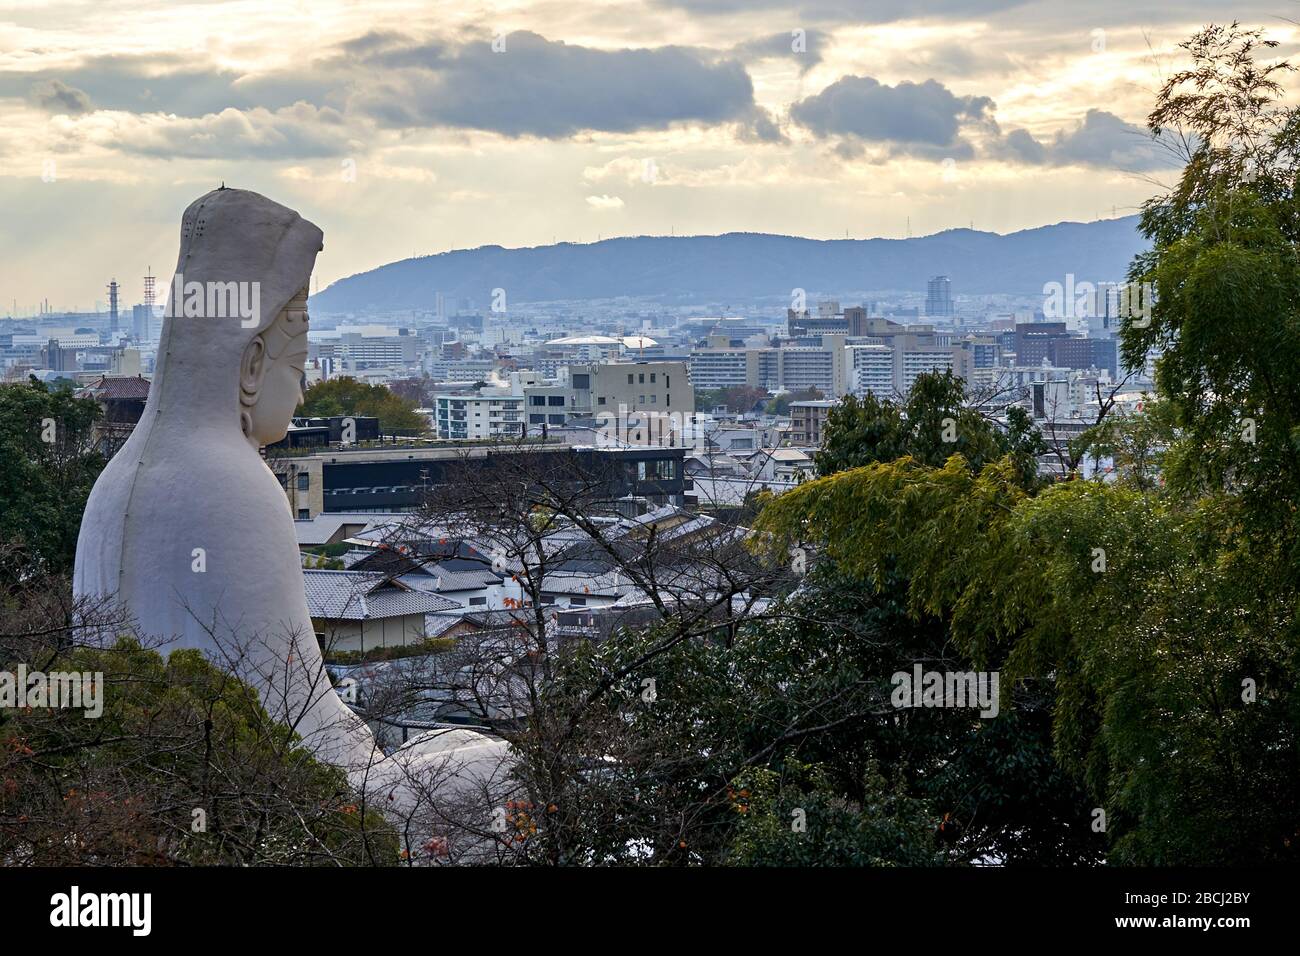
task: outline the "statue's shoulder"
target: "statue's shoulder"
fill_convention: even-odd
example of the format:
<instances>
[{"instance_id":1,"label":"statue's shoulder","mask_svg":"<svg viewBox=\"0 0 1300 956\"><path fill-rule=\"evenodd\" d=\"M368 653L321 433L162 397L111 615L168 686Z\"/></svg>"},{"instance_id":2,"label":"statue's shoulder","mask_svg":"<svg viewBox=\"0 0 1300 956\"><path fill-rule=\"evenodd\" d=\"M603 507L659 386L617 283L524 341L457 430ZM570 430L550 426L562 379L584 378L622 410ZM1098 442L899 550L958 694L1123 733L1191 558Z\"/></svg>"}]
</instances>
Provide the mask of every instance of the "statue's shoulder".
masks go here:
<instances>
[{"instance_id":1,"label":"statue's shoulder","mask_svg":"<svg viewBox=\"0 0 1300 956\"><path fill-rule=\"evenodd\" d=\"M230 443L192 443L184 448L151 449L135 477L137 492L133 497L139 501L143 489L153 505L147 510L172 515L179 525L201 525L207 528L226 528L264 540L273 540L276 535L286 536L291 547L295 540L289 503L284 487L258 454L245 445ZM156 494L163 489L167 489L167 494Z\"/></svg>"}]
</instances>

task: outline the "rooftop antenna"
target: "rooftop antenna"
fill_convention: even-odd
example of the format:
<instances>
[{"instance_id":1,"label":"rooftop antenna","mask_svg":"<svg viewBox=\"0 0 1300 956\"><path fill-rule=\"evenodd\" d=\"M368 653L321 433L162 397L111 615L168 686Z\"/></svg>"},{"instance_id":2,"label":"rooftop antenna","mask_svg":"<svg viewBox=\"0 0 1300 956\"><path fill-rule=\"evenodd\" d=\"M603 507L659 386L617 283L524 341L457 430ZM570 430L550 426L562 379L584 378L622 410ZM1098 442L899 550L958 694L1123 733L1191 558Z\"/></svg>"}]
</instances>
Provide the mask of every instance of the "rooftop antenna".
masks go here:
<instances>
[{"instance_id":1,"label":"rooftop antenna","mask_svg":"<svg viewBox=\"0 0 1300 956\"><path fill-rule=\"evenodd\" d=\"M912 234L910 224L910 215L907 218L907 238L911 238Z\"/></svg>"}]
</instances>

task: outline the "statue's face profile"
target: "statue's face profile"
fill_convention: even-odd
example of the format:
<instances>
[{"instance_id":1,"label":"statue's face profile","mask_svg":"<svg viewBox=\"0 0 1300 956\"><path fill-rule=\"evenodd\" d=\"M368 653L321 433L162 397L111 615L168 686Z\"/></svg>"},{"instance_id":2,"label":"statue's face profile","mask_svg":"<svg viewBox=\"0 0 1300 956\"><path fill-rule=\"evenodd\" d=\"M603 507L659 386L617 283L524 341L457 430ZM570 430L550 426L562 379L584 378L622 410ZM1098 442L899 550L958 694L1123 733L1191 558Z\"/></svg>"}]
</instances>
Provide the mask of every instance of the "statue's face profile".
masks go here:
<instances>
[{"instance_id":1,"label":"statue's face profile","mask_svg":"<svg viewBox=\"0 0 1300 956\"><path fill-rule=\"evenodd\" d=\"M270 327L251 342L245 352L241 375L244 406L244 431L252 444L271 445L285 437L295 409L304 401L302 387L308 350L308 317L306 305L307 293L305 288L292 299Z\"/></svg>"},{"instance_id":2,"label":"statue's face profile","mask_svg":"<svg viewBox=\"0 0 1300 956\"><path fill-rule=\"evenodd\" d=\"M291 346L291 351L270 361L255 405L251 414L251 436L260 445L272 444L282 439L286 434L294 412L303 401L302 383L308 350L306 336L302 335L300 345Z\"/></svg>"}]
</instances>

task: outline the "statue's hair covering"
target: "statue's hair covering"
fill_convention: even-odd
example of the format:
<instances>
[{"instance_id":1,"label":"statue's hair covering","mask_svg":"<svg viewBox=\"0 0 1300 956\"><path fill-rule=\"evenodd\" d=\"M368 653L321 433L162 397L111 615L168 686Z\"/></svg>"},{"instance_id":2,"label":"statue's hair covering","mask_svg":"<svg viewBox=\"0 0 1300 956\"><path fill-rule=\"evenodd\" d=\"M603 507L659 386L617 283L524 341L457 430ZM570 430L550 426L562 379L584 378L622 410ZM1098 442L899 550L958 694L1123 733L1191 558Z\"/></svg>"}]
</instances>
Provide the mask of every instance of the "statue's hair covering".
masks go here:
<instances>
[{"instance_id":1,"label":"statue's hair covering","mask_svg":"<svg viewBox=\"0 0 1300 956\"><path fill-rule=\"evenodd\" d=\"M183 213L176 275L168 289L168 309L162 329L157 367L142 425L151 429L158 407L205 407L210 417L241 431L242 405L239 365L247 344L268 329L291 299L307 286L324 235L319 228L293 210L251 191L222 187L195 200ZM176 287L196 282L206 289L208 283L257 283L258 313L253 324L246 328L239 317L186 317Z\"/></svg>"},{"instance_id":2,"label":"statue's hair covering","mask_svg":"<svg viewBox=\"0 0 1300 956\"><path fill-rule=\"evenodd\" d=\"M265 329L305 283L323 246L323 232L296 212L253 191L221 187L193 201L183 214L177 270L187 282L259 281L261 290L261 316L248 337Z\"/></svg>"}]
</instances>

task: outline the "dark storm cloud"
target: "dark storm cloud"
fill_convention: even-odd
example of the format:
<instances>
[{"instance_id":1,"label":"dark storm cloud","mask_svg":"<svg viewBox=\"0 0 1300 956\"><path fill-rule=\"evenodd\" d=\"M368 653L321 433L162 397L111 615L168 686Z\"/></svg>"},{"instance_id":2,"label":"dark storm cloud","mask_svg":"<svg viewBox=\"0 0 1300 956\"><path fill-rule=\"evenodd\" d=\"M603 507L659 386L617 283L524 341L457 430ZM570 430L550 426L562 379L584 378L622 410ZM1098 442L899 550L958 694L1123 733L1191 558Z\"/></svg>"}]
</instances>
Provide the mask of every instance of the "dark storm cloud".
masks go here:
<instances>
[{"instance_id":1,"label":"dark storm cloud","mask_svg":"<svg viewBox=\"0 0 1300 956\"><path fill-rule=\"evenodd\" d=\"M791 121L831 141L833 152L847 160L862 156L868 146L884 147L889 155L909 155L935 159L987 157L1024 165L1049 166L1079 165L1103 169L1138 171L1172 167L1177 162L1142 129L1106 111L1092 108L1074 128L1059 130L1051 140L1044 143L1020 127L1003 134L995 118L993 100L983 96L958 96L933 79L920 83L903 82L891 87L870 77L844 76L817 94L795 103L790 110Z\"/></svg>"},{"instance_id":2,"label":"dark storm cloud","mask_svg":"<svg viewBox=\"0 0 1300 956\"><path fill-rule=\"evenodd\" d=\"M1033 165L1045 164L1049 161L1048 150L1024 129L1014 129L1007 134L1001 146L1001 154L1006 158L1023 163Z\"/></svg>"},{"instance_id":3,"label":"dark storm cloud","mask_svg":"<svg viewBox=\"0 0 1300 956\"><path fill-rule=\"evenodd\" d=\"M601 50L552 41L525 30L506 35L503 52L495 52L489 38L450 49L439 46L388 47L375 54L394 67L378 88L371 88L351 100L352 108L392 127L444 126L494 131L507 136L558 138L589 130L621 132L648 129L663 129L677 123L755 122L753 86L742 64L733 58L716 59L706 52L680 47L645 49Z\"/></svg>"},{"instance_id":4,"label":"dark storm cloud","mask_svg":"<svg viewBox=\"0 0 1300 956\"><path fill-rule=\"evenodd\" d=\"M455 57L456 49L454 45L434 40L417 40L399 33L390 31L380 34L369 34L365 37L343 44L344 55L355 55L360 63L368 70L379 69L402 69L411 68L432 70L441 68Z\"/></svg>"},{"instance_id":5,"label":"dark storm cloud","mask_svg":"<svg viewBox=\"0 0 1300 956\"><path fill-rule=\"evenodd\" d=\"M387 31L374 30L342 42L339 47L345 54L359 56L369 56L388 48L406 45L408 41L406 36L397 31Z\"/></svg>"},{"instance_id":6,"label":"dark storm cloud","mask_svg":"<svg viewBox=\"0 0 1300 956\"><path fill-rule=\"evenodd\" d=\"M741 122L738 131L739 138L747 142L768 143L787 143L787 138L778 124L769 113L757 106L748 119Z\"/></svg>"},{"instance_id":7,"label":"dark storm cloud","mask_svg":"<svg viewBox=\"0 0 1300 956\"><path fill-rule=\"evenodd\" d=\"M892 153L960 158L971 155L971 145L961 136L962 128L973 125L994 126L992 118L993 102L989 97L957 96L940 83L930 80L920 83L902 82L895 86L885 85L871 77L845 76L818 93L794 104L790 109L791 120L825 137L845 137L850 142L841 145L841 150L868 144L888 147Z\"/></svg>"}]
</instances>

